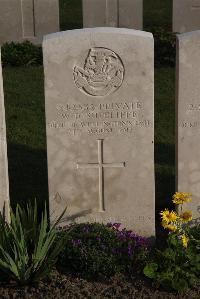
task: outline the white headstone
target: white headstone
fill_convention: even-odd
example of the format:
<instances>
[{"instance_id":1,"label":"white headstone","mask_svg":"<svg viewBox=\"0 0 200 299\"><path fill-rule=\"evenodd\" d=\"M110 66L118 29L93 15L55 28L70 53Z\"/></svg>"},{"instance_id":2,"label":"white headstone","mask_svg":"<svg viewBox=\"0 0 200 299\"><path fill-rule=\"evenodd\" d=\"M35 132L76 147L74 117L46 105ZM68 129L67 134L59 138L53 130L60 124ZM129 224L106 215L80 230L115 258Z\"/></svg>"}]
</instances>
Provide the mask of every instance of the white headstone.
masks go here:
<instances>
[{"instance_id":1,"label":"white headstone","mask_svg":"<svg viewBox=\"0 0 200 299\"><path fill-rule=\"evenodd\" d=\"M200 29L200 0L173 0L173 32L181 33L188 32Z\"/></svg>"},{"instance_id":2,"label":"white headstone","mask_svg":"<svg viewBox=\"0 0 200 299\"><path fill-rule=\"evenodd\" d=\"M0 51L0 210L3 211L4 206L5 208L5 214L7 219L9 219L9 188L8 171L7 150L6 130L5 117L4 99L3 88L2 70L1 65L1 49Z\"/></svg>"},{"instance_id":3,"label":"white headstone","mask_svg":"<svg viewBox=\"0 0 200 299\"><path fill-rule=\"evenodd\" d=\"M124 28L143 29L143 0L82 0L83 12L83 28L100 27L115 27Z\"/></svg>"},{"instance_id":4,"label":"white headstone","mask_svg":"<svg viewBox=\"0 0 200 299\"><path fill-rule=\"evenodd\" d=\"M47 36L43 43L45 78L46 115L47 131L48 165L50 205L50 212L54 217L59 215L67 205L67 213L66 222L74 221L81 222L89 221L108 222L120 222L125 226L143 235L150 236L155 234L154 179L154 82L153 39L152 34L135 30L111 28L95 28L69 31Z\"/></svg>"},{"instance_id":5,"label":"white headstone","mask_svg":"<svg viewBox=\"0 0 200 299\"><path fill-rule=\"evenodd\" d=\"M59 31L59 4L58 0L0 0L0 44L13 41L17 42L21 42L25 40L28 40L34 43L41 43L44 35L50 33Z\"/></svg>"},{"instance_id":6,"label":"white headstone","mask_svg":"<svg viewBox=\"0 0 200 299\"><path fill-rule=\"evenodd\" d=\"M192 210L194 214L194 218L200 218L200 86L199 82L200 78L200 31L178 35L177 73L177 152L177 189L181 192L188 192L192 193L193 200L192 203L187 204L187 208Z\"/></svg>"}]
</instances>

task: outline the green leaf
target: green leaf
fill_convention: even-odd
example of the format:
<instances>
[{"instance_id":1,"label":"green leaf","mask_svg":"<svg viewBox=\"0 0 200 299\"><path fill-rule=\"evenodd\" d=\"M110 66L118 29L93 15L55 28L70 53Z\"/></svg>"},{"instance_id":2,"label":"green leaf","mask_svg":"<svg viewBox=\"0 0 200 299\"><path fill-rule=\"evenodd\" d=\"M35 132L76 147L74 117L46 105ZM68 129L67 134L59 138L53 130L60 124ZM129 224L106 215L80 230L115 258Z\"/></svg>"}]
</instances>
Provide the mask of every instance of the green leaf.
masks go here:
<instances>
[{"instance_id":1,"label":"green leaf","mask_svg":"<svg viewBox=\"0 0 200 299\"><path fill-rule=\"evenodd\" d=\"M163 252L162 255L164 256L162 257L168 260L175 261L176 256L176 252L172 249L170 248L166 248Z\"/></svg>"},{"instance_id":2,"label":"green leaf","mask_svg":"<svg viewBox=\"0 0 200 299\"><path fill-rule=\"evenodd\" d=\"M172 281L172 286L175 290L179 292L183 292L187 290L189 287L188 283L185 279L181 278L177 277L179 278L177 278L173 280Z\"/></svg>"},{"instance_id":3,"label":"green leaf","mask_svg":"<svg viewBox=\"0 0 200 299\"><path fill-rule=\"evenodd\" d=\"M149 278L154 279L152 278L156 278L157 274L158 266L156 263L150 263L146 265L143 271L143 272L145 275L146 276Z\"/></svg>"},{"instance_id":4,"label":"green leaf","mask_svg":"<svg viewBox=\"0 0 200 299\"><path fill-rule=\"evenodd\" d=\"M55 263L59 253L62 248L63 236L55 245L55 241L57 233L56 229L49 228L46 206L40 222L38 221L37 212L37 204L35 200L34 208L29 202L25 208L21 208L18 204L15 213L11 210L11 221L9 225L6 222L2 214L0 212L0 269L4 272L11 278L22 284L28 283L32 281L38 281L42 276L42 278L49 274L50 271Z\"/></svg>"}]
</instances>

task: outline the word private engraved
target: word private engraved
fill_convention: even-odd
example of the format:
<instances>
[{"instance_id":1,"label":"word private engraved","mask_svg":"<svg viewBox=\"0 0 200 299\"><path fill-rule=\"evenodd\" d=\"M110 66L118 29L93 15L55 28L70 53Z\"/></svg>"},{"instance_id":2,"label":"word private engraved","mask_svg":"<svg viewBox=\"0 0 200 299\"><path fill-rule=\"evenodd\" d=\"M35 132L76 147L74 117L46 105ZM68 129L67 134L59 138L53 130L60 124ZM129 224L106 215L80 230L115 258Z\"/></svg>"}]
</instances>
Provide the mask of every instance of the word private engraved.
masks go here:
<instances>
[{"instance_id":1,"label":"word private engraved","mask_svg":"<svg viewBox=\"0 0 200 299\"><path fill-rule=\"evenodd\" d=\"M83 68L76 66L74 68L74 80L77 87L82 91L92 96L106 96L112 93L118 89L122 84L124 76L124 67L122 62L118 55L111 50L104 48L94 48L90 49Z\"/></svg>"}]
</instances>

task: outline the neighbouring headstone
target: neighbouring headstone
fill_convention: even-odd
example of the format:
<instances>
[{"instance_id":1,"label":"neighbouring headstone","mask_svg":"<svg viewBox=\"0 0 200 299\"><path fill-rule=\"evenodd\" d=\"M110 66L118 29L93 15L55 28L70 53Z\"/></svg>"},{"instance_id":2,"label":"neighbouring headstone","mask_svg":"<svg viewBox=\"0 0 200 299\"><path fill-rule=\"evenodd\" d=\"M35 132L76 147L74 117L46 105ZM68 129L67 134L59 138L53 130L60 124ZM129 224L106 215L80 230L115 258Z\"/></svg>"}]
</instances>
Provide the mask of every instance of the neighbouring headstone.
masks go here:
<instances>
[{"instance_id":1,"label":"neighbouring headstone","mask_svg":"<svg viewBox=\"0 0 200 299\"><path fill-rule=\"evenodd\" d=\"M59 0L0 0L0 44L13 41L17 42L21 42L27 40L37 44L41 43L44 35L50 33L59 31Z\"/></svg>"},{"instance_id":2,"label":"neighbouring headstone","mask_svg":"<svg viewBox=\"0 0 200 299\"><path fill-rule=\"evenodd\" d=\"M143 0L82 0L83 12L83 28L100 27L118 27L122 28L143 29Z\"/></svg>"},{"instance_id":3,"label":"neighbouring headstone","mask_svg":"<svg viewBox=\"0 0 200 299\"><path fill-rule=\"evenodd\" d=\"M67 205L67 212L66 223L74 221L81 222L120 222L125 226L143 235L150 236L155 234L154 220L155 216L154 197L154 100L153 92L154 86L153 38L152 34L136 30L111 28L97 28L93 29L83 29L54 34L45 37L43 44L44 61L47 135L50 212L52 219L60 214Z\"/></svg>"},{"instance_id":4,"label":"neighbouring headstone","mask_svg":"<svg viewBox=\"0 0 200 299\"><path fill-rule=\"evenodd\" d=\"M5 214L7 219L9 219L9 189L8 170L7 149L6 131L5 114L4 102L3 85L2 73L1 62L1 49L0 52L0 209L2 212L5 206Z\"/></svg>"},{"instance_id":5,"label":"neighbouring headstone","mask_svg":"<svg viewBox=\"0 0 200 299\"><path fill-rule=\"evenodd\" d=\"M200 29L200 0L173 0L173 32L183 33L192 31Z\"/></svg>"},{"instance_id":6,"label":"neighbouring headstone","mask_svg":"<svg viewBox=\"0 0 200 299\"><path fill-rule=\"evenodd\" d=\"M194 32L178 35L177 73L177 112L176 110L177 118L177 166L177 189L181 192L188 192L192 193L193 201L186 206L193 211L195 219L200 219L200 86L199 82L200 78L200 31L196 31Z\"/></svg>"}]
</instances>

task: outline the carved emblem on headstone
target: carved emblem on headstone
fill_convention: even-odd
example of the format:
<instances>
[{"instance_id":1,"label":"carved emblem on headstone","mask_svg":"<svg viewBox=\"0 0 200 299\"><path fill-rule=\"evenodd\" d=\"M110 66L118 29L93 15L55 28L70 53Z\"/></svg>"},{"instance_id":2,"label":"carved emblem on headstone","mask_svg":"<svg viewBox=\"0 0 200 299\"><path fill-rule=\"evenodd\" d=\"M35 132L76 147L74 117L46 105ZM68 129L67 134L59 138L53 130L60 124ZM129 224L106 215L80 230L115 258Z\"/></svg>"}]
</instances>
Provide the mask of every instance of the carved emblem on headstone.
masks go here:
<instances>
[{"instance_id":1,"label":"carved emblem on headstone","mask_svg":"<svg viewBox=\"0 0 200 299\"><path fill-rule=\"evenodd\" d=\"M74 68L74 80L77 87L84 92L90 95L95 96L105 96L110 94L118 89L121 85L123 81L124 75L124 67L121 60L117 54L112 51L108 49L102 48L93 48L90 49L83 68L76 66Z\"/></svg>"}]
</instances>

